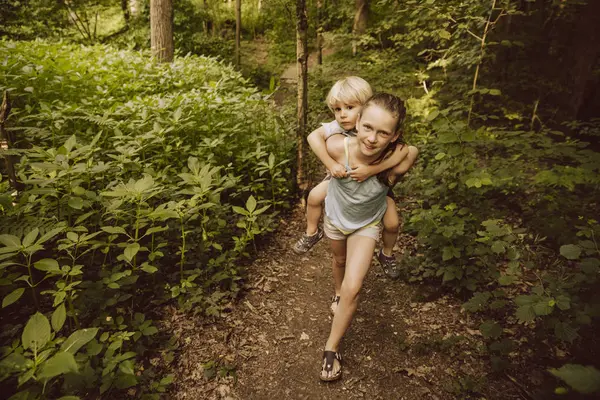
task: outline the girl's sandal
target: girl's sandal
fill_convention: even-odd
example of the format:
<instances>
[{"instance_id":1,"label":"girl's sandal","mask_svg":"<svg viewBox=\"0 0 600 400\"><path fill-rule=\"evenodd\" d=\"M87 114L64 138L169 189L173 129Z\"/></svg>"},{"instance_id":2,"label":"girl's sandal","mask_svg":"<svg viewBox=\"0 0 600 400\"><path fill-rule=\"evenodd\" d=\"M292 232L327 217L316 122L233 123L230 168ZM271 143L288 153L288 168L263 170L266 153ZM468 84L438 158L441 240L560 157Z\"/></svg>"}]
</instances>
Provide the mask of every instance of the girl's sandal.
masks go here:
<instances>
[{"instance_id":1,"label":"girl's sandal","mask_svg":"<svg viewBox=\"0 0 600 400\"><path fill-rule=\"evenodd\" d=\"M340 296L339 295L336 295L332 296L330 307L330 310L333 316L334 314L335 316L335 311L339 305L340 300Z\"/></svg>"},{"instance_id":2,"label":"girl's sandal","mask_svg":"<svg viewBox=\"0 0 600 400\"><path fill-rule=\"evenodd\" d=\"M327 382L334 381L340 378L342 374L342 358L339 352L325 350L323 353L323 364L320 376L320 379ZM339 364L339 369L334 375L328 376L326 375L333 370L335 360L337 360Z\"/></svg>"}]
</instances>

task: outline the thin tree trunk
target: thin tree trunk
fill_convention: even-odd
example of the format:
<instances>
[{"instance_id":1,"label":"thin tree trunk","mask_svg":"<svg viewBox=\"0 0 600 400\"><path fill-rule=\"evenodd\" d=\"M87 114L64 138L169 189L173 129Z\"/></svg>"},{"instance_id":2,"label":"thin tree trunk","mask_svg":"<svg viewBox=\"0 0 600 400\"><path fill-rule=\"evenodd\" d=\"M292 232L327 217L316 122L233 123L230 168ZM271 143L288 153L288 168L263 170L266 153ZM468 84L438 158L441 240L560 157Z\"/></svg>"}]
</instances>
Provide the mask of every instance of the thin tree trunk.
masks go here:
<instances>
[{"instance_id":1,"label":"thin tree trunk","mask_svg":"<svg viewBox=\"0 0 600 400\"><path fill-rule=\"evenodd\" d=\"M151 44L152 54L159 62L172 62L174 55L173 32L173 8L171 0L151 0L150 5L151 39Z\"/></svg>"},{"instance_id":2,"label":"thin tree trunk","mask_svg":"<svg viewBox=\"0 0 600 400\"><path fill-rule=\"evenodd\" d=\"M128 24L130 19L131 14L128 2L128 0L121 0L121 7L123 14L124 19L126 24Z\"/></svg>"},{"instance_id":3,"label":"thin tree trunk","mask_svg":"<svg viewBox=\"0 0 600 400\"><path fill-rule=\"evenodd\" d=\"M317 41L317 64L322 66L322 61L323 37L322 16L322 12L323 0L317 0L316 5L317 3L317 17L316 21Z\"/></svg>"},{"instance_id":4,"label":"thin tree trunk","mask_svg":"<svg viewBox=\"0 0 600 400\"><path fill-rule=\"evenodd\" d=\"M296 5L296 11L297 23L296 27L297 45L297 70L298 78L297 82L298 86L297 95L297 118L298 122L296 135L297 149L297 168L296 183L302 199L307 189L307 185L303 163L305 157L306 147L305 145L306 141L305 135L307 122L307 96L308 92L307 79L307 63L308 59L307 42L308 20L307 22L306 0L297 0Z\"/></svg>"},{"instance_id":5,"label":"thin tree trunk","mask_svg":"<svg viewBox=\"0 0 600 400\"><path fill-rule=\"evenodd\" d=\"M354 38L352 42L352 52L354 57L357 53L357 42L356 38L361 35L366 31L368 15L368 8L369 10L368 0L355 0L355 14L353 26L353 34Z\"/></svg>"},{"instance_id":6,"label":"thin tree trunk","mask_svg":"<svg viewBox=\"0 0 600 400\"><path fill-rule=\"evenodd\" d=\"M236 0L236 6L235 10L236 20L236 26L235 49L235 62L238 67L240 64L240 47L241 25L241 0Z\"/></svg>"},{"instance_id":7,"label":"thin tree trunk","mask_svg":"<svg viewBox=\"0 0 600 400\"><path fill-rule=\"evenodd\" d=\"M0 108L0 148L5 146L7 151L15 148L14 143L15 142L14 138L5 128L5 123L10 113L11 108L9 95L6 90L3 95L3 99ZM22 184L17 179L15 169L14 167L17 162L17 157L13 155L7 155L5 158L6 166L10 184L12 188L18 191L22 189Z\"/></svg>"}]
</instances>

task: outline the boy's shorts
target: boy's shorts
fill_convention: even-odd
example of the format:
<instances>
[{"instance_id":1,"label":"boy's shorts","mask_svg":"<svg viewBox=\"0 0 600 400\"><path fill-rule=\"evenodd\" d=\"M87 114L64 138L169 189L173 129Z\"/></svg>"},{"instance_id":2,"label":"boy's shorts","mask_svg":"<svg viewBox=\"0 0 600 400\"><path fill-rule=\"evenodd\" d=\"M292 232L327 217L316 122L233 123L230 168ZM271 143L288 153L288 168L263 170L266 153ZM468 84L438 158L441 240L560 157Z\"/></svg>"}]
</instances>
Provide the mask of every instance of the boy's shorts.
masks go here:
<instances>
[{"instance_id":1,"label":"boy's shorts","mask_svg":"<svg viewBox=\"0 0 600 400\"><path fill-rule=\"evenodd\" d=\"M363 236L371 238L378 242L382 229L382 223L380 222L374 225L370 225L359 229L348 234L345 234L332 224L328 217L324 215L324 222L323 227L325 235L330 239L335 240L345 240L351 235Z\"/></svg>"}]
</instances>

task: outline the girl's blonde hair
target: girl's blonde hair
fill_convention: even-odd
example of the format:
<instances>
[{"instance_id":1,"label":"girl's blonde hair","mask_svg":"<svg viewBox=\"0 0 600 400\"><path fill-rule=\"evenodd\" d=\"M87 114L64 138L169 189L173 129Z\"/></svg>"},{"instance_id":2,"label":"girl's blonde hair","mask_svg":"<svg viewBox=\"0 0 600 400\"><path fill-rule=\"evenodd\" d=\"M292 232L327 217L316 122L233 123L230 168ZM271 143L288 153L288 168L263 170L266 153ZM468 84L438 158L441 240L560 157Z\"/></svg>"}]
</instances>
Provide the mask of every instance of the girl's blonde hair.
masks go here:
<instances>
[{"instance_id":1,"label":"girl's blonde hair","mask_svg":"<svg viewBox=\"0 0 600 400\"><path fill-rule=\"evenodd\" d=\"M361 78L356 76L350 76L336 82L332 87L327 95L326 102L328 106L332 111L336 103L356 104L363 105L373 94L372 89L368 82Z\"/></svg>"}]
</instances>

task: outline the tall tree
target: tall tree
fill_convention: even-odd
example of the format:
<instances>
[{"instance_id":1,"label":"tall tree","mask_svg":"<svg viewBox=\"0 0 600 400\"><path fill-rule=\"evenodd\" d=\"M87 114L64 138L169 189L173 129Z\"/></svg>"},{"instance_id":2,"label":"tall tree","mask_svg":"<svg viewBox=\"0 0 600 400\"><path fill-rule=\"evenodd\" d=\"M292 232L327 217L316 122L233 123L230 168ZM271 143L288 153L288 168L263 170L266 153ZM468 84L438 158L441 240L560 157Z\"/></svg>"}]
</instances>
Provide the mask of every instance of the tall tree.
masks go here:
<instances>
[{"instance_id":1,"label":"tall tree","mask_svg":"<svg viewBox=\"0 0 600 400\"><path fill-rule=\"evenodd\" d=\"M317 0L316 4L317 6L316 22L317 42L317 64L320 65L322 64L323 34L322 19L323 0Z\"/></svg>"},{"instance_id":2,"label":"tall tree","mask_svg":"<svg viewBox=\"0 0 600 400\"><path fill-rule=\"evenodd\" d=\"M235 61L236 65L240 66L240 47L241 25L241 0L236 0L235 17L236 15L236 26L235 49Z\"/></svg>"},{"instance_id":3,"label":"tall tree","mask_svg":"<svg viewBox=\"0 0 600 400\"><path fill-rule=\"evenodd\" d=\"M174 54L173 31L173 5L172 0L150 0L151 43L152 54L159 62L172 62Z\"/></svg>"},{"instance_id":4,"label":"tall tree","mask_svg":"<svg viewBox=\"0 0 600 400\"><path fill-rule=\"evenodd\" d=\"M297 173L296 180L297 186L303 198L307 188L307 184L303 165L303 161L305 157L306 149L305 145L306 141L305 137L307 121L307 96L308 92L307 81L307 64L308 59L307 42L308 23L307 19L306 0L296 0L296 15L297 19L296 24L297 48L297 118L298 122L296 135L297 149Z\"/></svg>"},{"instance_id":5,"label":"tall tree","mask_svg":"<svg viewBox=\"0 0 600 400\"><path fill-rule=\"evenodd\" d=\"M353 26L353 34L354 38L352 44L352 52L355 57L357 50L357 36L364 34L367 26L368 13L369 7L368 0L355 0L355 14Z\"/></svg>"}]
</instances>

